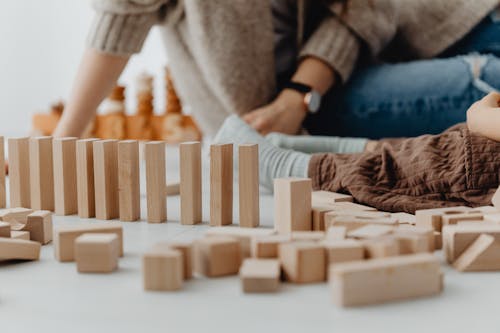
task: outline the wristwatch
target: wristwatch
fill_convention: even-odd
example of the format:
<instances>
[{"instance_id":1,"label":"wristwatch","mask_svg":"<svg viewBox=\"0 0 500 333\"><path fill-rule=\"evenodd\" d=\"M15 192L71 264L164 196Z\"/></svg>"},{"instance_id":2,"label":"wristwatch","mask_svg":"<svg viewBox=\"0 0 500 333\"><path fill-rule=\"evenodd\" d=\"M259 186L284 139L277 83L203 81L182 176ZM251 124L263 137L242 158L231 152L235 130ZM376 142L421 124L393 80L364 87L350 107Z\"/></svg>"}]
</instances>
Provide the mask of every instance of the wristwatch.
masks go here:
<instances>
[{"instance_id":1,"label":"wristwatch","mask_svg":"<svg viewBox=\"0 0 500 333\"><path fill-rule=\"evenodd\" d=\"M315 90L310 86L301 83L290 81L284 87L284 89L291 89L299 92L304 94L304 103L306 106L309 113L317 113L321 105L322 96L319 92Z\"/></svg>"}]
</instances>

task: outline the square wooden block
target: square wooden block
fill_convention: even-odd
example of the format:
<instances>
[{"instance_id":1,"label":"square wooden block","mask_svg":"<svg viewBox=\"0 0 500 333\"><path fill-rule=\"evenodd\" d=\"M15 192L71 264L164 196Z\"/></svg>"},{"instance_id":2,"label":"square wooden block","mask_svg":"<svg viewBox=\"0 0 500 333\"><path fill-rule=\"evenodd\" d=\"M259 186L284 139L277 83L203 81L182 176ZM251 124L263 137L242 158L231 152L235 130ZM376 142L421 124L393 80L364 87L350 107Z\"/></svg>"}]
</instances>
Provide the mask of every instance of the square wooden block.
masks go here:
<instances>
[{"instance_id":1,"label":"square wooden block","mask_svg":"<svg viewBox=\"0 0 500 333\"><path fill-rule=\"evenodd\" d=\"M195 271L200 274L210 277L214 277L237 274L239 270L241 262L241 249L239 241L237 239L229 237L214 237L216 236L200 239L195 242Z\"/></svg>"},{"instance_id":2,"label":"square wooden block","mask_svg":"<svg viewBox=\"0 0 500 333\"><path fill-rule=\"evenodd\" d=\"M27 216L27 222L23 229L30 232L30 239L38 242L43 245L48 243L52 241L53 234L52 213L48 211L37 211Z\"/></svg>"},{"instance_id":3,"label":"square wooden block","mask_svg":"<svg viewBox=\"0 0 500 333\"><path fill-rule=\"evenodd\" d=\"M240 277L242 284L243 291L246 293L257 293L274 292L278 289L280 281L280 265L278 260L274 259L245 259L240 270Z\"/></svg>"},{"instance_id":4,"label":"square wooden block","mask_svg":"<svg viewBox=\"0 0 500 333\"><path fill-rule=\"evenodd\" d=\"M120 250L119 245L119 240L116 234L102 233L89 233L79 236L75 241L75 258L77 265L78 272L85 273L108 273L117 269L118 265L118 259Z\"/></svg>"},{"instance_id":5,"label":"square wooden block","mask_svg":"<svg viewBox=\"0 0 500 333\"><path fill-rule=\"evenodd\" d=\"M173 291L178 290L182 287L183 277L183 256L180 250L168 249L165 248L161 249L154 249L144 254L143 259L143 285L145 290L156 291Z\"/></svg>"},{"instance_id":6,"label":"square wooden block","mask_svg":"<svg viewBox=\"0 0 500 333\"><path fill-rule=\"evenodd\" d=\"M185 281L192 278L193 254L193 242L183 241L175 241L173 242L160 242L155 244L152 249L155 250L171 249L180 251L183 256L183 277Z\"/></svg>"},{"instance_id":7,"label":"square wooden block","mask_svg":"<svg viewBox=\"0 0 500 333\"><path fill-rule=\"evenodd\" d=\"M252 257L257 258L278 258L278 250L279 244L291 241L291 237L288 235L271 235L267 236L254 237L252 240Z\"/></svg>"},{"instance_id":8,"label":"square wooden block","mask_svg":"<svg viewBox=\"0 0 500 333\"><path fill-rule=\"evenodd\" d=\"M364 245L359 241L351 239L346 239L344 240L330 241L326 241L321 244L325 247L326 255L326 259L327 267L331 264L350 261L363 260L365 255Z\"/></svg>"},{"instance_id":9,"label":"square wooden block","mask_svg":"<svg viewBox=\"0 0 500 333\"><path fill-rule=\"evenodd\" d=\"M11 238L14 239L30 240L30 232L26 231L22 231L12 230L11 233Z\"/></svg>"},{"instance_id":10,"label":"square wooden block","mask_svg":"<svg viewBox=\"0 0 500 333\"><path fill-rule=\"evenodd\" d=\"M325 250L321 244L312 242L294 242L290 243L283 243L279 245L279 259L284 271L286 280L296 283L311 283L322 282L326 280L325 263Z\"/></svg>"},{"instance_id":11,"label":"square wooden block","mask_svg":"<svg viewBox=\"0 0 500 333\"><path fill-rule=\"evenodd\" d=\"M242 258L246 258L251 256L251 244L252 238L257 237L266 236L275 234L275 231L273 229L265 228L242 228L238 226L222 226L208 229L205 235L209 237L215 236L216 237L220 236L225 237L231 237L238 240L240 242L241 250L241 254Z\"/></svg>"}]
</instances>

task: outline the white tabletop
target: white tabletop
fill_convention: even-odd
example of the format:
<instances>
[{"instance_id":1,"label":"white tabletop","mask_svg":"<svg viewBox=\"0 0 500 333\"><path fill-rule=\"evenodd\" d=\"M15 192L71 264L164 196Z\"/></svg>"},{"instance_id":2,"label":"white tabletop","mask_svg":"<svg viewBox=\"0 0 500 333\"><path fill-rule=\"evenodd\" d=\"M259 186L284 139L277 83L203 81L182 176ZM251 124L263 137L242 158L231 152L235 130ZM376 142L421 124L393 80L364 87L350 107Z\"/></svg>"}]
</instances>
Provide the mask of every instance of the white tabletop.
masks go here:
<instances>
[{"instance_id":1,"label":"white tabletop","mask_svg":"<svg viewBox=\"0 0 500 333\"><path fill-rule=\"evenodd\" d=\"M185 283L182 290L175 292L145 292L142 287L141 254L157 241L194 239L202 236L208 225L184 226L179 224L179 197L168 197L168 222L163 224L123 223L125 256L120 259L118 272L110 274L78 274L74 263L59 263L54 258L52 245L43 246L40 261L11 264L0 264L0 332L93 332L223 332L382 332L500 332L500 273L459 273L445 266L445 288L442 296L361 308L341 309L332 304L328 284L298 285L283 284L278 294L243 294L238 276L210 279L197 277ZM261 225L272 227L273 202L271 194L261 194ZM167 179L177 179L177 151L170 148L167 155L168 162ZM204 177L204 221L208 221L209 205L207 177ZM79 222L78 216L54 217L55 225ZM237 188L235 183L234 213L237 217ZM145 200L143 195L142 207L144 216Z\"/></svg>"}]
</instances>

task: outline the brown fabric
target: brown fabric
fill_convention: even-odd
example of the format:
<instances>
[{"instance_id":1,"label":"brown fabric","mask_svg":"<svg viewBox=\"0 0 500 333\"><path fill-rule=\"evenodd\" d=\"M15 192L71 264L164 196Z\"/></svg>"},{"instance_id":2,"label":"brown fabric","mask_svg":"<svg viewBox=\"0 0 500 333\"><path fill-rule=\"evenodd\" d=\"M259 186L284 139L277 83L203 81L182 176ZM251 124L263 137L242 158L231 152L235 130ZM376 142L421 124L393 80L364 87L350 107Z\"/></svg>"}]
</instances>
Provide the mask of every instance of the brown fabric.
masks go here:
<instances>
[{"instance_id":1,"label":"brown fabric","mask_svg":"<svg viewBox=\"0 0 500 333\"><path fill-rule=\"evenodd\" d=\"M499 186L500 143L470 133L465 124L459 124L439 135L426 135L415 138L383 140L375 151L358 154L313 154L309 167L309 175L313 180L313 189L349 193L359 202L384 211L397 212L401 211L412 213L419 209L464 205L475 207L490 204L492 195Z\"/></svg>"}]
</instances>

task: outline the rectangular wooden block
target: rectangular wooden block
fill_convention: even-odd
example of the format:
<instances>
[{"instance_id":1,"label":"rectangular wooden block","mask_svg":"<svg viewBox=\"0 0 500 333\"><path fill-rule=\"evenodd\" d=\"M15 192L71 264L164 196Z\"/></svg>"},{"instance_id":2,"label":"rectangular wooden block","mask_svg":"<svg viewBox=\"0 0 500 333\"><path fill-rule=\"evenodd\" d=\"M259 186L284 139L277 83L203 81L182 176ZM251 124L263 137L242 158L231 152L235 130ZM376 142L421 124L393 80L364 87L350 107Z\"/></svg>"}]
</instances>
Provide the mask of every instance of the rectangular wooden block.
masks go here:
<instances>
[{"instance_id":1,"label":"rectangular wooden block","mask_svg":"<svg viewBox=\"0 0 500 333\"><path fill-rule=\"evenodd\" d=\"M394 218L389 217L377 218L362 218L362 217L342 215L343 216L336 216L330 219L327 218L326 227L341 226L346 227L348 233L354 230L370 225L380 225L385 226L394 227L398 226L398 220ZM328 212L327 216L330 214Z\"/></svg>"},{"instance_id":2,"label":"rectangular wooden block","mask_svg":"<svg viewBox=\"0 0 500 333\"><path fill-rule=\"evenodd\" d=\"M339 306L359 306L412 298L435 295L441 292L443 288L442 275L439 260L431 254L417 254L411 255L338 264L331 267L330 272L330 284L334 303Z\"/></svg>"},{"instance_id":3,"label":"rectangular wooden block","mask_svg":"<svg viewBox=\"0 0 500 333\"><path fill-rule=\"evenodd\" d=\"M0 261L7 260L38 260L40 255L41 244L40 243L27 240L19 239L6 238L0 237Z\"/></svg>"},{"instance_id":4,"label":"rectangular wooden block","mask_svg":"<svg viewBox=\"0 0 500 333\"><path fill-rule=\"evenodd\" d=\"M279 245L279 260L284 271L286 280L296 283L313 283L322 282L326 280L325 261L325 251L322 245L318 243L308 242L291 242L289 243L283 243Z\"/></svg>"},{"instance_id":5,"label":"rectangular wooden block","mask_svg":"<svg viewBox=\"0 0 500 333\"><path fill-rule=\"evenodd\" d=\"M30 182L29 157L29 137L23 137L21 138L9 138L8 141L9 167L9 181L10 203L10 207L22 207L29 208L31 207Z\"/></svg>"},{"instance_id":6,"label":"rectangular wooden block","mask_svg":"<svg viewBox=\"0 0 500 333\"><path fill-rule=\"evenodd\" d=\"M4 209L0 211L0 221L8 222L12 225L19 224L26 224L28 215L33 214L33 210L28 208L16 207L17 208L12 208Z\"/></svg>"},{"instance_id":7,"label":"rectangular wooden block","mask_svg":"<svg viewBox=\"0 0 500 333\"><path fill-rule=\"evenodd\" d=\"M146 164L146 182L147 204L147 219L148 223L161 223L166 222L167 218L166 197L165 191L166 181L166 165L165 158L166 154L165 149L165 143L160 141L153 141L145 144L144 149Z\"/></svg>"},{"instance_id":8,"label":"rectangular wooden block","mask_svg":"<svg viewBox=\"0 0 500 333\"><path fill-rule=\"evenodd\" d=\"M123 256L123 233L122 224L115 222L109 222L105 223L98 223L74 225L69 225L59 226L54 229L54 251L55 257L58 261L65 262L74 260L74 242L76 238L85 233L113 233L118 236L119 242L120 256Z\"/></svg>"},{"instance_id":9,"label":"rectangular wooden block","mask_svg":"<svg viewBox=\"0 0 500 333\"><path fill-rule=\"evenodd\" d=\"M278 260L272 259L245 259L240 269L239 273L242 284L243 293L264 293L275 292L278 290L280 282L280 265Z\"/></svg>"},{"instance_id":10,"label":"rectangular wooden block","mask_svg":"<svg viewBox=\"0 0 500 333\"><path fill-rule=\"evenodd\" d=\"M330 206L317 206L313 205L312 208L312 230L317 231L325 231L325 215L333 210Z\"/></svg>"},{"instance_id":11,"label":"rectangular wooden block","mask_svg":"<svg viewBox=\"0 0 500 333\"><path fill-rule=\"evenodd\" d=\"M239 184L239 223L240 227L256 228L260 222L259 197L259 159L258 144L245 144L238 147L238 154L239 160L238 164L239 168L238 176Z\"/></svg>"},{"instance_id":12,"label":"rectangular wooden block","mask_svg":"<svg viewBox=\"0 0 500 333\"><path fill-rule=\"evenodd\" d=\"M235 226L221 226L223 227L212 228L208 229L205 234L207 237L218 236L227 237L231 237L238 240L240 244L241 248L241 252L242 258L248 258L251 254L251 240L255 237L266 236L275 234L275 231L273 229L263 228L242 228Z\"/></svg>"},{"instance_id":13,"label":"rectangular wooden block","mask_svg":"<svg viewBox=\"0 0 500 333\"><path fill-rule=\"evenodd\" d=\"M415 225L416 223L416 219L415 215L403 212L400 212L396 213L391 213L390 216L397 219L400 225L401 224L406 224Z\"/></svg>"},{"instance_id":14,"label":"rectangular wooden block","mask_svg":"<svg viewBox=\"0 0 500 333\"><path fill-rule=\"evenodd\" d=\"M311 211L311 198L312 184L311 179L305 178L281 178L274 180L274 211L275 229L280 233L290 233L293 231L308 231L312 230Z\"/></svg>"},{"instance_id":15,"label":"rectangular wooden block","mask_svg":"<svg viewBox=\"0 0 500 333\"><path fill-rule=\"evenodd\" d=\"M278 250L279 244L291 241L290 235L270 235L266 236L261 236L253 237L251 241L251 253L252 257L257 258L278 258Z\"/></svg>"},{"instance_id":16,"label":"rectangular wooden block","mask_svg":"<svg viewBox=\"0 0 500 333\"><path fill-rule=\"evenodd\" d=\"M336 203L329 205L336 211L349 211L368 212L372 211L374 212L378 210L375 208L360 204L351 202L336 202Z\"/></svg>"},{"instance_id":17,"label":"rectangular wooden block","mask_svg":"<svg viewBox=\"0 0 500 333\"><path fill-rule=\"evenodd\" d=\"M10 238L11 236L11 224L7 222L0 222L0 237L6 238Z\"/></svg>"},{"instance_id":18,"label":"rectangular wooden block","mask_svg":"<svg viewBox=\"0 0 500 333\"><path fill-rule=\"evenodd\" d=\"M346 239L347 235L347 228L343 226L333 226L328 228L325 236L325 240L332 241L342 240Z\"/></svg>"},{"instance_id":19,"label":"rectangular wooden block","mask_svg":"<svg viewBox=\"0 0 500 333\"><path fill-rule=\"evenodd\" d=\"M118 237L116 234L104 233L85 233L75 239L74 246L74 254L78 272L83 273L108 273L118 269L118 259L120 250Z\"/></svg>"},{"instance_id":20,"label":"rectangular wooden block","mask_svg":"<svg viewBox=\"0 0 500 333\"><path fill-rule=\"evenodd\" d=\"M54 211L55 207L54 200L54 178L52 144L52 137L35 137L30 139L29 143L30 155L29 164L30 162L30 169L31 207L36 210L45 210Z\"/></svg>"},{"instance_id":21,"label":"rectangular wooden block","mask_svg":"<svg viewBox=\"0 0 500 333\"><path fill-rule=\"evenodd\" d=\"M77 172L77 187L78 209L78 214L80 218L90 218L95 217L95 198L94 175L93 143L99 139L84 139L77 141L76 146Z\"/></svg>"},{"instance_id":22,"label":"rectangular wooden block","mask_svg":"<svg viewBox=\"0 0 500 333\"><path fill-rule=\"evenodd\" d=\"M427 252L435 252L435 241L434 230L429 227L421 227L409 225L400 225L394 232L395 234L400 236L405 235L415 235L423 237L427 243Z\"/></svg>"},{"instance_id":23,"label":"rectangular wooden block","mask_svg":"<svg viewBox=\"0 0 500 333\"><path fill-rule=\"evenodd\" d=\"M152 250L156 250L169 249L177 250L181 252L183 257L183 279L186 280L191 279L193 274L193 255L194 249L193 242L181 241L175 241L173 242L160 242L153 245Z\"/></svg>"},{"instance_id":24,"label":"rectangular wooden block","mask_svg":"<svg viewBox=\"0 0 500 333\"><path fill-rule=\"evenodd\" d=\"M485 225L449 225L444 227L442 232L443 240L443 250L449 263L453 263L481 234L485 234L493 236L497 242L500 240L500 225L495 226Z\"/></svg>"},{"instance_id":25,"label":"rectangular wooden block","mask_svg":"<svg viewBox=\"0 0 500 333\"><path fill-rule=\"evenodd\" d=\"M392 233L396 228L396 227L388 225L381 225L374 224L370 225L367 225L349 232L347 236L351 238L362 239L371 239L380 237L388 235Z\"/></svg>"},{"instance_id":26,"label":"rectangular wooden block","mask_svg":"<svg viewBox=\"0 0 500 333\"><path fill-rule=\"evenodd\" d=\"M386 238L364 240L363 244L365 248L365 257L369 259L382 258L397 256L400 254L399 243L395 238L391 237L384 237Z\"/></svg>"},{"instance_id":27,"label":"rectangular wooden block","mask_svg":"<svg viewBox=\"0 0 500 333\"><path fill-rule=\"evenodd\" d=\"M346 240L330 241L324 241L322 244L325 250L326 258L326 270L332 264L337 264L337 263L360 260L363 260L365 255L365 251L364 247L362 243L356 240L350 239L344 239Z\"/></svg>"},{"instance_id":28,"label":"rectangular wooden block","mask_svg":"<svg viewBox=\"0 0 500 333\"><path fill-rule=\"evenodd\" d=\"M232 224L233 210L233 144L217 144L210 147L210 226L217 226Z\"/></svg>"},{"instance_id":29,"label":"rectangular wooden block","mask_svg":"<svg viewBox=\"0 0 500 333\"><path fill-rule=\"evenodd\" d=\"M487 214L500 213L500 212L496 207L492 206L479 206L481 207L476 207L472 209L469 213L480 213Z\"/></svg>"},{"instance_id":30,"label":"rectangular wooden block","mask_svg":"<svg viewBox=\"0 0 500 333\"><path fill-rule=\"evenodd\" d=\"M37 211L27 216L27 221L22 230L29 231L30 233L30 238L32 241L36 241L42 244L42 245L47 244L52 241L53 234L52 213L48 211Z\"/></svg>"},{"instance_id":31,"label":"rectangular wooden block","mask_svg":"<svg viewBox=\"0 0 500 333\"><path fill-rule=\"evenodd\" d=\"M14 239L30 240L30 234L28 231L24 231L12 230L11 233L11 238Z\"/></svg>"},{"instance_id":32,"label":"rectangular wooden block","mask_svg":"<svg viewBox=\"0 0 500 333\"><path fill-rule=\"evenodd\" d=\"M311 241L318 242L324 240L325 238L326 233L323 231L293 231L291 234L291 240L294 241Z\"/></svg>"},{"instance_id":33,"label":"rectangular wooden block","mask_svg":"<svg viewBox=\"0 0 500 333\"><path fill-rule=\"evenodd\" d=\"M72 215L78 213L77 181L76 166L76 138L55 138L53 141L53 154L54 176L54 185L55 213L58 215Z\"/></svg>"},{"instance_id":34,"label":"rectangular wooden block","mask_svg":"<svg viewBox=\"0 0 500 333\"><path fill-rule=\"evenodd\" d=\"M466 221L478 221L483 220L484 214L479 212L475 213L473 213L467 212L467 213L443 215L442 218L442 224L443 226L448 225L458 224L459 222Z\"/></svg>"},{"instance_id":35,"label":"rectangular wooden block","mask_svg":"<svg viewBox=\"0 0 500 333\"><path fill-rule=\"evenodd\" d=\"M408 234L395 234L394 237L399 243L399 254L402 255L420 253L426 252L430 252L429 249L428 240L426 236L415 234L406 233Z\"/></svg>"},{"instance_id":36,"label":"rectangular wooden block","mask_svg":"<svg viewBox=\"0 0 500 333\"><path fill-rule=\"evenodd\" d=\"M127 140L118 142L118 181L119 203L119 212L120 220L130 222L136 221L140 219L140 185L139 162L139 146L138 141L132 140Z\"/></svg>"},{"instance_id":37,"label":"rectangular wooden block","mask_svg":"<svg viewBox=\"0 0 500 333\"><path fill-rule=\"evenodd\" d=\"M500 243L493 236L485 234L481 234L457 259L453 264L456 269L463 272L478 271L496 271L500 270Z\"/></svg>"},{"instance_id":38,"label":"rectangular wooden block","mask_svg":"<svg viewBox=\"0 0 500 333\"><path fill-rule=\"evenodd\" d=\"M363 222L363 220L367 220L366 222L373 220L392 221L390 224L396 224L399 222L396 218L392 218L389 213L374 211L347 210L332 210L325 213L324 220L326 230L331 227L336 225L336 219L340 219L343 221L347 219L352 219L356 221L361 220L360 222ZM361 227L367 224L362 223Z\"/></svg>"},{"instance_id":39,"label":"rectangular wooden block","mask_svg":"<svg viewBox=\"0 0 500 333\"><path fill-rule=\"evenodd\" d=\"M154 250L151 250L145 253L142 260L143 278L143 285L145 290L154 291L173 291L181 289L183 280L183 256L180 251L172 249L158 249Z\"/></svg>"},{"instance_id":40,"label":"rectangular wooden block","mask_svg":"<svg viewBox=\"0 0 500 333\"><path fill-rule=\"evenodd\" d=\"M186 225L190 225L197 224L202 222L202 174L201 151L201 142L187 142L180 144L180 194L181 216L181 224Z\"/></svg>"},{"instance_id":41,"label":"rectangular wooden block","mask_svg":"<svg viewBox=\"0 0 500 333\"><path fill-rule=\"evenodd\" d=\"M464 206L458 206L456 207L452 207L432 209L417 210L415 214L416 218L416 226L423 227L428 227L432 228L436 231L441 231L442 227L442 219L443 215L461 214L472 209Z\"/></svg>"},{"instance_id":42,"label":"rectangular wooden block","mask_svg":"<svg viewBox=\"0 0 500 333\"><path fill-rule=\"evenodd\" d=\"M242 260L240 243L237 239L230 237L220 237L208 237L201 239L195 241L194 268L197 273L210 277L214 277L238 274L239 268Z\"/></svg>"},{"instance_id":43,"label":"rectangular wooden block","mask_svg":"<svg viewBox=\"0 0 500 333\"><path fill-rule=\"evenodd\" d=\"M350 195L333 192L325 191L313 191L312 194L312 201L313 205L317 205L320 206L324 205L328 205L340 202L353 202L353 197Z\"/></svg>"},{"instance_id":44,"label":"rectangular wooden block","mask_svg":"<svg viewBox=\"0 0 500 333\"><path fill-rule=\"evenodd\" d=\"M96 218L102 220L107 220L114 219L119 217L118 179L117 140L101 140L93 142L94 176L95 200L95 208Z\"/></svg>"},{"instance_id":45,"label":"rectangular wooden block","mask_svg":"<svg viewBox=\"0 0 500 333\"><path fill-rule=\"evenodd\" d=\"M5 166L4 137L0 135L0 208L5 208L6 206L6 197Z\"/></svg>"}]
</instances>

